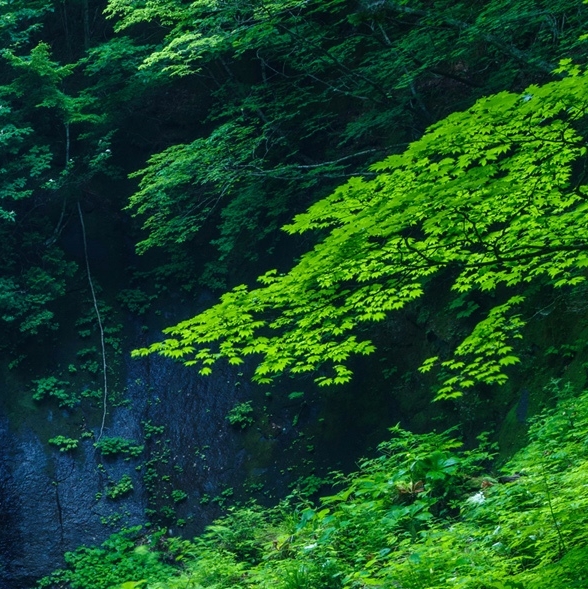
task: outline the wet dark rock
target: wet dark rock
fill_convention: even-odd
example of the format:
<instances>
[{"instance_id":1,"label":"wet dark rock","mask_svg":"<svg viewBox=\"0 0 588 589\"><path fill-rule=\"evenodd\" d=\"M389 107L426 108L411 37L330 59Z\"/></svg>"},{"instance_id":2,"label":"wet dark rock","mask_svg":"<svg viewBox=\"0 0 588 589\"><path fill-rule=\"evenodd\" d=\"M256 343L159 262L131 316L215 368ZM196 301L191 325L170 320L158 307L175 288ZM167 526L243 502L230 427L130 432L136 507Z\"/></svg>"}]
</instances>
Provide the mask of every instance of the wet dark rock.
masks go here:
<instances>
[{"instance_id":1,"label":"wet dark rock","mask_svg":"<svg viewBox=\"0 0 588 589\"><path fill-rule=\"evenodd\" d=\"M526 421L529 409L529 390L525 387L521 392L520 398L516 408L516 418L518 423L524 424Z\"/></svg>"},{"instance_id":2,"label":"wet dark rock","mask_svg":"<svg viewBox=\"0 0 588 589\"><path fill-rule=\"evenodd\" d=\"M0 415L0 589L24 589L32 586L35 580L58 568L63 563L63 554L82 545L97 545L122 526L138 525L147 522L146 508L174 507L174 518L162 522L174 529L177 517L185 520L184 533L196 532L220 513L218 505L199 505L202 495L216 496L243 480L241 473L246 454L237 447L238 434L231 429L224 416L236 402L235 378L229 372L205 379L175 363L158 358L150 358L143 361L128 361L126 368L128 406L110 408L103 436L127 438L145 446L143 455L126 460L122 457L102 457L95 447L93 439L80 439L79 447L72 452L62 452L43 443L35 430L40 421L50 425L55 436L71 417L70 412L40 408L24 418L18 427L13 427L6 415ZM106 497L105 491L125 475L131 476L133 491L115 500ZM158 477L156 488L148 489L143 479L145 465L154 462ZM165 427L162 434L144 439L144 422ZM172 491L183 491L187 499L175 504ZM99 428L93 427L95 435L99 435Z\"/></svg>"}]
</instances>

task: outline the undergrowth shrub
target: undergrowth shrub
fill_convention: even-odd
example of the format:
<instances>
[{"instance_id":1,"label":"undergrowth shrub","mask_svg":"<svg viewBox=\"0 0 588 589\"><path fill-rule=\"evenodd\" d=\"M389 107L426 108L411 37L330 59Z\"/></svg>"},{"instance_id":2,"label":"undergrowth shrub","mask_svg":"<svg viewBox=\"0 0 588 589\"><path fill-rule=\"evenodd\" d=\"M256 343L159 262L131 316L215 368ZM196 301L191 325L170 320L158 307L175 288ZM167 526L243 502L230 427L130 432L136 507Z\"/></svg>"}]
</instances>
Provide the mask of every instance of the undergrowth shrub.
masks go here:
<instances>
[{"instance_id":1,"label":"undergrowth shrub","mask_svg":"<svg viewBox=\"0 0 588 589\"><path fill-rule=\"evenodd\" d=\"M138 457L142 452L145 446L137 444L135 440L118 437L104 437L94 445L103 456L127 455L129 457Z\"/></svg>"},{"instance_id":2,"label":"undergrowth shrub","mask_svg":"<svg viewBox=\"0 0 588 589\"><path fill-rule=\"evenodd\" d=\"M52 589L68 587L75 589L108 589L118 587L125 581L147 579L151 582L167 579L175 573L174 568L162 561L161 553L157 550L164 532L148 533L139 525L114 534L99 547L82 547L73 552L65 553L66 568L57 571L39 581L38 587Z\"/></svg>"},{"instance_id":3,"label":"undergrowth shrub","mask_svg":"<svg viewBox=\"0 0 588 589\"><path fill-rule=\"evenodd\" d=\"M395 426L390 440L380 446L380 456L361 462L359 471L350 475L334 474L331 479L339 489L316 504L291 497L272 509L251 504L233 508L193 541L177 539L145 543L121 534L100 548L80 550L67 556L69 568L54 574L61 586L76 589L112 589L124 582L145 580L144 589L363 589L367 587L410 589L571 589L588 586L588 393L577 396L563 395L556 407L545 410L530 426L529 443L498 472L492 472L492 447L482 435L478 449L463 451L451 433L415 435ZM107 561L115 564L105 571Z\"/></svg>"}]
</instances>

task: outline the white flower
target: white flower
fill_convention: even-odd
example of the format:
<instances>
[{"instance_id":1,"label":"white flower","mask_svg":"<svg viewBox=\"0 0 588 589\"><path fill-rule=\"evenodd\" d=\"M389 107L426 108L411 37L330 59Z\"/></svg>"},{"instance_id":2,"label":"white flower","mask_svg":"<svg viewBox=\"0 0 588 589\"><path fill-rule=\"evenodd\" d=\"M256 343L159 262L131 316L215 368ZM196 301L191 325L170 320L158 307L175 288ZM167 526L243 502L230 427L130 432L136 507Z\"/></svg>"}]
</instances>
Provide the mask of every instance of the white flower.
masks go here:
<instances>
[{"instance_id":1,"label":"white flower","mask_svg":"<svg viewBox=\"0 0 588 589\"><path fill-rule=\"evenodd\" d=\"M469 497L466 501L467 503L475 505L479 505L484 503L486 499L482 491L480 491L475 494Z\"/></svg>"}]
</instances>

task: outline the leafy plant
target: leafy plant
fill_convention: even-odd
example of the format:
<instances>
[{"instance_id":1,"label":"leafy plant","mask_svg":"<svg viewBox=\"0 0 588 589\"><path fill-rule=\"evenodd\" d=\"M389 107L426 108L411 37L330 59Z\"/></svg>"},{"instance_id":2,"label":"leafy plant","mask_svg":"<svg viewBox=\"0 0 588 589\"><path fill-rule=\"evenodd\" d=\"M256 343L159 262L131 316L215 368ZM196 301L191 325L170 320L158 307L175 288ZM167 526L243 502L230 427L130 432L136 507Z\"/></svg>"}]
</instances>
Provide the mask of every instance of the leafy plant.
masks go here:
<instances>
[{"instance_id":1,"label":"leafy plant","mask_svg":"<svg viewBox=\"0 0 588 589\"><path fill-rule=\"evenodd\" d=\"M105 492L106 496L111 499L117 499L129 494L133 491L134 487L131 479L129 475L124 474L119 481L112 484L108 486Z\"/></svg>"},{"instance_id":2,"label":"leafy plant","mask_svg":"<svg viewBox=\"0 0 588 589\"><path fill-rule=\"evenodd\" d=\"M144 315L150 307L152 302L157 297L154 295L148 295L140 289L125 289L120 291L117 297L120 303L130 310L132 312L138 315Z\"/></svg>"},{"instance_id":3,"label":"leafy plant","mask_svg":"<svg viewBox=\"0 0 588 589\"><path fill-rule=\"evenodd\" d=\"M67 452L75 450L79 444L79 440L70 438L63 436L59 435L52 438L48 440L48 443L57 446L61 452Z\"/></svg>"},{"instance_id":4,"label":"leafy plant","mask_svg":"<svg viewBox=\"0 0 588 589\"><path fill-rule=\"evenodd\" d=\"M151 421L144 421L142 422L144 433L145 439L149 439L154 436L163 434L165 430L165 426L162 425L158 426L151 423Z\"/></svg>"},{"instance_id":5,"label":"leafy plant","mask_svg":"<svg viewBox=\"0 0 588 589\"><path fill-rule=\"evenodd\" d=\"M229 487L224 489L221 493L211 499L210 498L210 502L215 503L221 507L224 507L229 499L234 495L234 489ZM201 502L202 504L202 499Z\"/></svg>"},{"instance_id":6,"label":"leafy plant","mask_svg":"<svg viewBox=\"0 0 588 589\"><path fill-rule=\"evenodd\" d=\"M113 534L100 547L83 547L65 554L66 567L41 580L37 585L41 588L48 588L62 585L66 583L74 589L103 589L118 586L122 583L138 579L164 580L173 573L173 567L163 562L159 553L154 550L164 532L149 533L139 525Z\"/></svg>"},{"instance_id":7,"label":"leafy plant","mask_svg":"<svg viewBox=\"0 0 588 589\"><path fill-rule=\"evenodd\" d=\"M360 462L358 472L346 475L334 473L330 480L338 490L316 503L293 496L272 509L251 504L234 507L192 541L172 537L164 543L146 542L144 550L136 552L133 540L120 554L120 539L100 549L83 549L66 558L70 567L56 574L55 581L71 583L73 588L110 589L113 580L102 568L108 562L121 571L115 582L144 580L156 589L179 589L187 587L309 589L338 589L370 586L442 589L455 586L461 589L531 589L583 587L588 577L588 450L588 390L579 395L565 391L557 403L532 421L528 444L497 472L492 470L493 449L483 434L479 447L465 451L451 433L413 434L397 426L391 429L391 438L379 446L379 455ZM154 568L126 568L148 557ZM164 559L177 567L161 569L156 564Z\"/></svg>"},{"instance_id":8,"label":"leafy plant","mask_svg":"<svg viewBox=\"0 0 588 589\"><path fill-rule=\"evenodd\" d=\"M174 503L179 503L187 499L188 495L186 492L181 490L176 489L172 491L171 496Z\"/></svg>"},{"instance_id":9,"label":"leafy plant","mask_svg":"<svg viewBox=\"0 0 588 589\"><path fill-rule=\"evenodd\" d=\"M126 455L130 457L137 457L143 452L144 446L137 444L135 440L118 437L102 437L95 445L95 446L103 456L107 456Z\"/></svg>"},{"instance_id":10,"label":"leafy plant","mask_svg":"<svg viewBox=\"0 0 588 589\"><path fill-rule=\"evenodd\" d=\"M239 403L232 408L227 415L226 418L231 425L239 427L241 430L253 424L254 421L252 415L254 410L250 401Z\"/></svg>"},{"instance_id":11,"label":"leafy plant","mask_svg":"<svg viewBox=\"0 0 588 589\"><path fill-rule=\"evenodd\" d=\"M297 497L313 497L323 488L331 483L331 479L318 477L317 475L312 474L300 478L293 482L290 486Z\"/></svg>"},{"instance_id":12,"label":"leafy plant","mask_svg":"<svg viewBox=\"0 0 588 589\"><path fill-rule=\"evenodd\" d=\"M572 288L584 281L588 235L584 222L587 188L572 182L573 170L585 162L586 150L581 132L588 103L588 75L581 73L541 86L530 86L522 95L504 92L482 99L466 112L450 115L409 146L403 154L391 156L372 166L372 179L353 178L284 227L290 234L320 231L327 236L285 275L272 270L259 278L262 286L251 290L241 284L221 297L220 302L197 316L166 330L170 338L134 352L139 356L155 352L199 367L200 374L208 374L221 357L236 365L254 353L259 360L253 379L268 384L276 374L317 372L316 381L321 385L345 383L351 379L350 356L373 353L374 343L359 335L361 325L380 322L425 294L433 276L445 275L451 290L459 294L490 293L494 297L491 307L453 351L453 357L424 359L423 373L439 365L441 380L436 399L455 398L478 384L504 384L508 368L520 361L515 347L526 325L520 311L529 284L546 289Z\"/></svg>"},{"instance_id":13,"label":"leafy plant","mask_svg":"<svg viewBox=\"0 0 588 589\"><path fill-rule=\"evenodd\" d=\"M71 391L69 382L60 380L54 376L50 376L32 381L36 386L33 392L33 400L40 401L49 397L57 399L60 407L67 407L71 408L75 406L79 400L77 395Z\"/></svg>"},{"instance_id":14,"label":"leafy plant","mask_svg":"<svg viewBox=\"0 0 588 589\"><path fill-rule=\"evenodd\" d=\"M288 395L288 399L292 400L296 400L301 399L304 397L304 392L300 392L296 391L298 392L293 392Z\"/></svg>"},{"instance_id":15,"label":"leafy plant","mask_svg":"<svg viewBox=\"0 0 588 589\"><path fill-rule=\"evenodd\" d=\"M196 132L153 155L139 173L139 188L131 199L132 210L142 218L147 235L138 245L140 251L157 246L173 251L175 246L191 241L220 203L219 235L213 241L219 251L204 280L217 287L225 284L228 268L242 258L255 258L251 246L274 234L283 219L307 204L308 193L314 201L340 179L366 172L366 166L395 146L404 144L444 114L523 81L545 80L562 57L581 53L578 37L585 25L577 4L559 0L549 5L549 25L539 3L528 1L512 3L497 0L481 3L440 1L433 4L422 1L349 4L338 0L274 0L261 10L254 0L227 0L218 12L201 2L184 5L138 3L130 5L122 0L109 0L107 11L117 29L131 35L139 23L147 27L166 26L163 41L145 56L140 71L178 84L213 71L216 91L207 97L212 104L206 113L207 133ZM109 47L115 58L135 48L126 38Z\"/></svg>"}]
</instances>

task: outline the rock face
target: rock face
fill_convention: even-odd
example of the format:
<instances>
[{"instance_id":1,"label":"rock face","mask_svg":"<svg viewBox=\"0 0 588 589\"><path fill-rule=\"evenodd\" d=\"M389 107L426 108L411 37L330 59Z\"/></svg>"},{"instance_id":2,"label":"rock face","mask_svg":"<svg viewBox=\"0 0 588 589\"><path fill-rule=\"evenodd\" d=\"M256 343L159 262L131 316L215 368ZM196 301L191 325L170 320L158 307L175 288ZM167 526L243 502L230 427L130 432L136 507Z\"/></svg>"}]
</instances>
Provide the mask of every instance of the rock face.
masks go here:
<instances>
[{"instance_id":1,"label":"rock face","mask_svg":"<svg viewBox=\"0 0 588 589\"><path fill-rule=\"evenodd\" d=\"M201 529L218 511L218 506L201 506L199 500L203 494L216 495L239 479L244 453L237 448L237 437L224 417L235 402L235 389L228 374L221 374L215 379L200 379L195 373L173 363L156 358L138 362L129 361L126 367L127 406L110 408L103 437L130 439L145 447L138 456L103 456L94 445L94 440L78 436L80 446L72 452L62 451L43 442L48 425L54 436L73 419L73 411L43 405L20 420L17 427L8 417L6 409L0 417L0 589L23 589L31 587L37 579L63 564L63 554L82 545L96 545L121 526L139 525L147 521L146 507L163 511L172 530L181 510L187 531ZM131 479L133 488L117 498L108 497L109 490L126 475Z\"/></svg>"},{"instance_id":2,"label":"rock face","mask_svg":"<svg viewBox=\"0 0 588 589\"><path fill-rule=\"evenodd\" d=\"M271 393L268 387L255 387L246 378L252 367L218 367L209 378L182 365L156 356L133 360L129 350L145 344L137 317L119 313L122 326L118 336L121 352L115 357L110 349L107 415L101 439L131 444L136 451L105 452L95 447L102 430L103 405L99 394L88 398L79 394L73 406L59 407L59 399L51 397L34 401L30 386L44 376L57 375L65 388L74 392L100 388L101 373L87 371L87 347L96 341L96 332L78 342L79 332L65 324L53 346L43 345L14 370L0 369L0 381L5 385L0 396L0 589L30 589L39 578L62 566L64 553L83 545L98 546L113 532L150 521L167 527L170 534L192 537L222 513L227 498L245 499L251 496L269 504L305 485L320 489L320 478L333 469L354 470L356 460L385 438L387 425L401 421L393 396L377 388L359 374L351 387L342 387L330 395L304 382L303 392L291 392L302 383L280 382ZM244 428L229 423L226 416L239 402L253 400L254 423ZM78 441L74 451L64 451L48 441L59 435Z\"/></svg>"},{"instance_id":3,"label":"rock face","mask_svg":"<svg viewBox=\"0 0 588 589\"><path fill-rule=\"evenodd\" d=\"M248 383L242 374L231 368L216 370L211 377L200 377L196 371L156 356L133 361L128 351L123 351L114 382L125 394L110 401L101 441L116 440L132 443L137 452L105 453L95 446L100 433L103 407L100 399L84 399L72 408L60 408L55 398L32 402L30 389L31 376L3 374L7 392L0 397L0 589L30 589L36 580L63 565L63 554L82 545L98 545L118 529L153 521L168 528L170 534L192 537L223 512L222 506L228 497L245 498L256 492L255 498L272 503L291 492L295 480L328 472L333 468L354 469L354 460L385 436L385 426L398 420L393 404L386 408L381 398L371 396L368 386L361 396L354 390L337 390L337 396L289 397L286 390L273 395ZM230 424L226 416L237 403L253 398L256 423L244 429ZM78 440L78 448L64 452L47 441L58 434ZM137 338L129 337L124 346L137 347ZM50 360L55 366L68 364L56 357ZM125 488L116 485L126 479Z\"/></svg>"},{"instance_id":4,"label":"rock face","mask_svg":"<svg viewBox=\"0 0 588 589\"><path fill-rule=\"evenodd\" d=\"M95 496L101 486L91 444L84 444L79 456L50 452L30 429L25 429L17 434L9 429L5 418L0 434L2 451L1 468L2 485L0 493L0 555L2 566L0 570L0 587L10 589L30 587L36 579L55 568L62 560L64 551L72 549L83 542L90 543L103 539L105 530L96 507ZM142 498L139 493L129 506L133 509L135 519L140 518Z\"/></svg>"},{"instance_id":5,"label":"rock face","mask_svg":"<svg viewBox=\"0 0 588 589\"><path fill-rule=\"evenodd\" d=\"M335 468L353 470L356 460L386 436L386 427L401 420L390 392L373 386L371 380L356 380L350 388L341 387L332 395L314 390L311 382L294 382L287 379L273 387L256 387L247 382L248 367L216 369L210 377L200 377L195 370L155 356L132 361L129 351L155 340L160 328L173 324L210 304L214 297L206 291L192 297L171 295L156 304L162 309L173 309L173 316L153 308L146 314L120 302L121 288L139 293L127 270L136 261L124 230L87 214L89 263L103 303L107 333L109 395L105 425L102 432L102 362L96 318L83 270L72 288L55 309L60 331L24 344L17 356L25 359L10 370L4 355L0 360L0 589L30 589L36 580L63 565L63 554L82 545L98 545L120 528L152 521L167 527L170 533L191 537L223 512L222 507L229 496L241 499L251 496L271 504L292 491L298 479L320 489L320 476ZM74 395L74 401L65 404L52 395L33 400L34 383L48 377L59 379L59 387ZM85 269L79 227L72 226L62 234L65 254ZM247 428L231 425L226 416L237 403L253 399L255 423ZM137 451L103 453L95 445L99 437L131 443ZM59 435L77 441L77 448L66 452L48 441Z\"/></svg>"},{"instance_id":6,"label":"rock face","mask_svg":"<svg viewBox=\"0 0 588 589\"><path fill-rule=\"evenodd\" d=\"M64 553L83 545L98 545L119 528L155 520L177 534L181 526L187 536L194 534L221 512L218 504L206 501L243 482L244 452L240 434L225 420L229 410L249 393L246 386L236 386L236 372L227 369L206 379L176 363L155 357L132 361L129 351L156 338L159 328L191 315L194 310L206 304L212 295L204 293L183 303L173 295L158 305L175 310L175 316L153 310L140 316L120 302L121 290L132 287L130 267L137 262L126 226L122 222L104 222L107 204L84 212L88 235L87 248L92 278L102 305L107 348L109 393L105 426L102 432L102 362L96 317L88 285L80 224L69 224L61 238L65 255L81 268L68 292L53 309L60 329L25 344L18 352L24 360L9 370L7 357L0 358L0 589L29 589L37 579L62 566ZM58 378L62 387L76 398L70 405L50 394L36 402L33 397L34 382L47 377ZM102 453L94 446L101 433L103 439L121 439L143 449L130 454L123 452ZM66 452L48 441L57 435L77 440L78 447ZM145 323L152 329L146 339Z\"/></svg>"}]
</instances>

